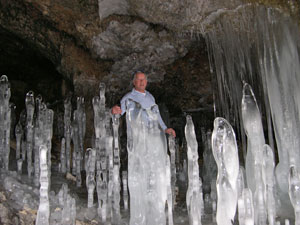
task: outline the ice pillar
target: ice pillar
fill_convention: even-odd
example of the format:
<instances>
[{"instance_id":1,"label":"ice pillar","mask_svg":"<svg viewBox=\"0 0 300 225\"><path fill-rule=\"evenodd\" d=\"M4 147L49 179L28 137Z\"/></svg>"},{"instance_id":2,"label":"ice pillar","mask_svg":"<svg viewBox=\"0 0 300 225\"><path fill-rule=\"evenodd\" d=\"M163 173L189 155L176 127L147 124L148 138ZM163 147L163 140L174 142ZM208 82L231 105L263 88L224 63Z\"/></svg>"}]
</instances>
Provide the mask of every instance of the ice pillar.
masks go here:
<instances>
[{"instance_id":1,"label":"ice pillar","mask_svg":"<svg viewBox=\"0 0 300 225\"><path fill-rule=\"evenodd\" d=\"M194 225L201 225L201 214L202 214L201 210L203 207L203 201L202 190L199 189L200 185L199 178L198 151L198 144L196 138L193 121L192 122L192 117L188 115L186 118L185 135L187 143L188 167L188 188L186 196L186 201L189 217L189 224Z\"/></svg>"},{"instance_id":2,"label":"ice pillar","mask_svg":"<svg viewBox=\"0 0 300 225\"><path fill-rule=\"evenodd\" d=\"M217 117L214 122L214 129L212 135L212 146L213 154L217 164L218 168L218 175L216 184L218 197L217 204L217 210L216 219L218 225L231 225L235 215L236 211L238 193L237 186L237 182L239 171L239 164L237 146L234 131L229 123L223 118Z\"/></svg>"},{"instance_id":3,"label":"ice pillar","mask_svg":"<svg viewBox=\"0 0 300 225\"><path fill-rule=\"evenodd\" d=\"M47 155L48 148L44 145L43 144L40 148L40 185L41 183L40 190L40 202L38 212L37 214L36 225L49 225L50 208L49 203L49 181L48 164Z\"/></svg>"},{"instance_id":4,"label":"ice pillar","mask_svg":"<svg viewBox=\"0 0 300 225\"><path fill-rule=\"evenodd\" d=\"M129 99L126 103L127 139L128 161L128 183L130 195L130 225L162 225L166 224L165 205L167 198L166 169L166 163L167 151L166 138L164 133L160 128L157 118L159 113L157 105L155 105L150 108L145 109L141 107L141 105Z\"/></svg>"}]
</instances>

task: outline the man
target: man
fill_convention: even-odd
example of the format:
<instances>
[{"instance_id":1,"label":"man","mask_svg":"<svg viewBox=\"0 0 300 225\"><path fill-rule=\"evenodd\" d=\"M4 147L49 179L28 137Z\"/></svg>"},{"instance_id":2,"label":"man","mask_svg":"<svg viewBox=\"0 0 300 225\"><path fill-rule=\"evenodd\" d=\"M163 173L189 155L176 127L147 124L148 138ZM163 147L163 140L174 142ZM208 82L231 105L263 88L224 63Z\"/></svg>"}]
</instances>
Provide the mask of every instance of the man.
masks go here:
<instances>
[{"instance_id":1,"label":"man","mask_svg":"<svg viewBox=\"0 0 300 225\"><path fill-rule=\"evenodd\" d=\"M177 133L171 128L167 128L161 117L153 96L146 90L147 82L147 76L142 72L136 72L133 81L134 86L133 90L125 95L121 101L121 107L115 105L112 109L112 114L119 114L123 115L127 109L127 141L128 163L128 184L130 196L130 225L166 225L166 216L165 209L168 198L167 193L172 191L168 189L170 181L169 177L167 176L169 158L167 154L167 144L165 134L166 133L175 137ZM170 200L167 204L169 208Z\"/></svg>"},{"instance_id":2,"label":"man","mask_svg":"<svg viewBox=\"0 0 300 225\"><path fill-rule=\"evenodd\" d=\"M111 110L112 114L119 114L123 115L126 111L126 105L125 107L126 100L130 98L135 101L139 103L144 108L148 108L155 104L155 100L153 96L147 91L146 90L147 82L147 78L146 76L143 72L139 71L137 72L136 72L134 76L133 83L134 87L132 91L128 93L122 98L121 103L121 107L117 106L119 105L114 106ZM176 134L173 128L167 128L160 115L159 113L159 117L158 119L160 126L164 131L166 133L173 136L174 137L176 137Z\"/></svg>"}]
</instances>

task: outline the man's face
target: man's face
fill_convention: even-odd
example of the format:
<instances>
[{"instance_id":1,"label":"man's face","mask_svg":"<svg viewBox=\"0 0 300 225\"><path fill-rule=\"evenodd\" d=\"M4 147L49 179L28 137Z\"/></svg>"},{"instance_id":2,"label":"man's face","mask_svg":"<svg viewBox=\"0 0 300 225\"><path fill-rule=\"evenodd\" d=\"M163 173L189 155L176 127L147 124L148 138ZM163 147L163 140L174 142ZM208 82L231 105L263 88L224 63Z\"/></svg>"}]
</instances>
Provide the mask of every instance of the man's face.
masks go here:
<instances>
[{"instance_id":1,"label":"man's face","mask_svg":"<svg viewBox=\"0 0 300 225\"><path fill-rule=\"evenodd\" d=\"M145 91L147 84L147 79L144 73L138 73L138 75L137 73L133 82L135 89L140 92L145 92Z\"/></svg>"}]
</instances>

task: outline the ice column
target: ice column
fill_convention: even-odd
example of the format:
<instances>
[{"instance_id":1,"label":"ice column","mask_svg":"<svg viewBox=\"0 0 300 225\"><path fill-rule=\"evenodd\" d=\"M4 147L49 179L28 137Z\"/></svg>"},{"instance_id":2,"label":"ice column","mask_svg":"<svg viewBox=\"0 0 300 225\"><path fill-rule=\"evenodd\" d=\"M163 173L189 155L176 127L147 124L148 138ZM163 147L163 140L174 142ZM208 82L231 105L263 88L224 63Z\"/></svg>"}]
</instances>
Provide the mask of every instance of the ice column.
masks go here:
<instances>
[{"instance_id":1,"label":"ice column","mask_svg":"<svg viewBox=\"0 0 300 225\"><path fill-rule=\"evenodd\" d=\"M61 143L61 149L60 158L60 162L61 168L60 168L62 173L66 173L67 172L66 163L66 151L65 142L65 138L62 138Z\"/></svg>"},{"instance_id":2,"label":"ice column","mask_svg":"<svg viewBox=\"0 0 300 225\"><path fill-rule=\"evenodd\" d=\"M82 97L77 97L77 108L74 112L74 121L77 121L78 127L78 142L80 154L83 156L84 154L84 149L83 147L85 134L86 128L86 116L85 111L84 98Z\"/></svg>"},{"instance_id":3,"label":"ice column","mask_svg":"<svg viewBox=\"0 0 300 225\"><path fill-rule=\"evenodd\" d=\"M255 218L256 223L266 224L267 217L267 213L265 207L265 191L266 185L263 181L262 177L263 169L262 165L263 161L263 149L265 142L260 112L258 108L255 96L250 85L245 83L243 87L242 110L242 116L244 128L248 139L247 151L246 164L246 170L247 182L248 186L254 194Z\"/></svg>"},{"instance_id":4,"label":"ice column","mask_svg":"<svg viewBox=\"0 0 300 225\"><path fill-rule=\"evenodd\" d=\"M81 174L82 156L82 152L80 148L79 133L79 126L78 121L74 119L72 123L72 129L71 133L73 142L73 148L74 146L73 152L73 156L72 163L73 161L72 174L75 175L76 175L76 186L79 187L81 186L82 179L81 178Z\"/></svg>"},{"instance_id":5,"label":"ice column","mask_svg":"<svg viewBox=\"0 0 300 225\"><path fill-rule=\"evenodd\" d=\"M170 159L171 165L170 164L171 174L171 187L173 203L172 206L174 210L174 205L176 197L175 189L176 183L176 172L175 155L175 138L171 135L169 135L168 139L170 155Z\"/></svg>"},{"instance_id":6,"label":"ice column","mask_svg":"<svg viewBox=\"0 0 300 225\"><path fill-rule=\"evenodd\" d=\"M130 225L138 224L141 225L162 225L166 224L165 205L167 198L166 169L167 145L165 134L160 128L157 119L159 111L157 105L155 105L150 108L145 109L141 107L141 105L131 100L127 100L126 105L127 137L128 163L128 183L130 195Z\"/></svg>"},{"instance_id":7,"label":"ice column","mask_svg":"<svg viewBox=\"0 0 300 225\"><path fill-rule=\"evenodd\" d=\"M295 165L291 165L289 172L289 194L291 202L294 208L295 216L295 225L300 225L300 176L298 171Z\"/></svg>"},{"instance_id":8,"label":"ice column","mask_svg":"<svg viewBox=\"0 0 300 225\"><path fill-rule=\"evenodd\" d=\"M214 122L214 129L212 135L212 146L213 154L217 164L218 168L218 175L216 184L218 197L217 204L217 210L216 219L218 225L231 225L235 215L236 211L238 193L237 186L237 182L239 171L239 164L237 146L234 131L229 123L223 118L217 117Z\"/></svg>"},{"instance_id":9,"label":"ice column","mask_svg":"<svg viewBox=\"0 0 300 225\"><path fill-rule=\"evenodd\" d=\"M118 224L120 221L120 189L121 185L120 180L120 163L119 142L119 136L118 132L119 126L119 119L120 115L114 115L112 116L113 128L113 155L113 205L113 211L114 209L113 219L114 223Z\"/></svg>"},{"instance_id":10,"label":"ice column","mask_svg":"<svg viewBox=\"0 0 300 225\"><path fill-rule=\"evenodd\" d=\"M127 210L128 208L128 185L127 187L128 183L128 178L127 171L122 171L122 176L123 192L123 199L124 209Z\"/></svg>"},{"instance_id":11,"label":"ice column","mask_svg":"<svg viewBox=\"0 0 300 225\"><path fill-rule=\"evenodd\" d=\"M71 159L71 117L72 111L71 100L69 97L64 100L64 134L65 140L66 158L66 166L67 172L69 172L71 171L71 167L70 163Z\"/></svg>"},{"instance_id":12,"label":"ice column","mask_svg":"<svg viewBox=\"0 0 300 225\"><path fill-rule=\"evenodd\" d=\"M265 198L267 211L268 223L270 225L275 225L276 211L275 194L274 186L275 188L275 178L274 174L275 164L273 151L269 145L264 145L263 148L263 178L265 185L266 188L265 193Z\"/></svg>"},{"instance_id":13,"label":"ice column","mask_svg":"<svg viewBox=\"0 0 300 225\"><path fill-rule=\"evenodd\" d=\"M40 148L40 185L41 183L40 190L40 202L38 212L37 214L36 225L49 225L50 208L49 203L49 198L48 194L49 190L49 175L48 171L47 148L44 144Z\"/></svg>"},{"instance_id":14,"label":"ice column","mask_svg":"<svg viewBox=\"0 0 300 225\"><path fill-rule=\"evenodd\" d=\"M93 99L94 118L95 136L96 136L95 141L96 152L97 180L96 179L97 184L98 206L98 213L102 220L102 222L106 222L107 216L107 212L111 211L107 209L108 197L108 188L107 165L108 167L107 158L107 149L106 151L108 141L106 135L106 122L108 118L106 111L105 104L105 84L101 82L99 86L100 92L100 97L96 95Z\"/></svg>"},{"instance_id":15,"label":"ice column","mask_svg":"<svg viewBox=\"0 0 300 225\"><path fill-rule=\"evenodd\" d=\"M238 201L239 201L238 203L239 209L238 207L239 213L239 225L254 225L254 209L253 205L252 194L251 189L247 188L246 188L242 190L241 196Z\"/></svg>"},{"instance_id":16,"label":"ice column","mask_svg":"<svg viewBox=\"0 0 300 225\"><path fill-rule=\"evenodd\" d=\"M10 84L6 75L2 75L0 79L0 166L5 169L8 170L9 163L10 145L10 134L11 114L11 110L9 104L9 100L11 95L10 88Z\"/></svg>"},{"instance_id":17,"label":"ice column","mask_svg":"<svg viewBox=\"0 0 300 225\"><path fill-rule=\"evenodd\" d=\"M20 159L21 143L21 139L23 135L23 131L22 126L19 121L15 128L16 144L16 158L17 160Z\"/></svg>"},{"instance_id":18,"label":"ice column","mask_svg":"<svg viewBox=\"0 0 300 225\"><path fill-rule=\"evenodd\" d=\"M198 145L194 129L194 125L192 119L192 117L188 115L186 118L185 135L187 143L188 167L188 188L186 196L186 201L189 217L189 224L196 225L201 225L201 215L204 212L201 212L201 208L204 206L200 204L202 202L203 205L203 199L201 195L202 190L199 190L200 185L199 180L199 176L198 153Z\"/></svg>"},{"instance_id":19,"label":"ice column","mask_svg":"<svg viewBox=\"0 0 300 225\"><path fill-rule=\"evenodd\" d=\"M27 117L26 118L26 139L27 159L27 166L28 176L31 177L33 171L32 160L33 141L34 125L33 117L34 113L35 104L34 97L34 93L31 91L29 91L26 95L25 103L26 107L26 113Z\"/></svg>"},{"instance_id":20,"label":"ice column","mask_svg":"<svg viewBox=\"0 0 300 225\"><path fill-rule=\"evenodd\" d=\"M86 167L86 185L88 192L88 208L89 208L93 207L94 197L94 192L96 184L95 181L95 175L96 157L96 150L91 148L88 148L86 152L87 157L87 161L85 165Z\"/></svg>"}]
</instances>

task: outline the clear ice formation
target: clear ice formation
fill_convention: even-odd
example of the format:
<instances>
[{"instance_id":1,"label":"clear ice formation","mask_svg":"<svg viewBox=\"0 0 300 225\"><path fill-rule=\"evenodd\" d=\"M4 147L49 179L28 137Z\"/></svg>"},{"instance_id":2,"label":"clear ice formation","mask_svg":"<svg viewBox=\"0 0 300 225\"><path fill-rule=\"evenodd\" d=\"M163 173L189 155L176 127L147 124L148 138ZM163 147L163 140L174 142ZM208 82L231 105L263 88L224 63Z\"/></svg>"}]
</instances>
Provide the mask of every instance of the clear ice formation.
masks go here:
<instances>
[{"instance_id":1,"label":"clear ice formation","mask_svg":"<svg viewBox=\"0 0 300 225\"><path fill-rule=\"evenodd\" d=\"M289 172L289 196L292 204L294 208L295 216L295 225L299 225L300 223L300 175L295 165L291 165Z\"/></svg>"},{"instance_id":2,"label":"clear ice formation","mask_svg":"<svg viewBox=\"0 0 300 225\"><path fill-rule=\"evenodd\" d=\"M245 130L247 137L247 142L248 142L247 146L246 167L247 186L252 190L253 194L256 188L257 182L255 178L256 174L255 168L257 165L257 169L260 170L262 169L263 149L265 142L260 112L252 89L249 84L245 83L243 87L242 108L242 112L243 126Z\"/></svg>"},{"instance_id":3,"label":"clear ice formation","mask_svg":"<svg viewBox=\"0 0 300 225\"><path fill-rule=\"evenodd\" d=\"M253 204L252 195L251 189L247 188L244 188L242 191L241 195L238 200L239 224L240 225L254 225L254 208Z\"/></svg>"},{"instance_id":4,"label":"clear ice formation","mask_svg":"<svg viewBox=\"0 0 300 225\"><path fill-rule=\"evenodd\" d=\"M175 159L176 159L175 155L176 151L175 142L175 138L171 135L169 135L168 139L168 143L170 155L170 159L171 165L170 164L171 170L171 175L170 173L171 179L171 186L172 196L173 202L172 207L174 210L174 205L176 197L176 191L175 193L176 183L176 164Z\"/></svg>"},{"instance_id":5,"label":"clear ice formation","mask_svg":"<svg viewBox=\"0 0 300 225\"><path fill-rule=\"evenodd\" d=\"M50 212L49 197L49 184L50 178L49 174L48 161L47 156L48 158L48 150L46 146L42 145L40 148L40 202L37 214L36 225L49 225Z\"/></svg>"},{"instance_id":6,"label":"clear ice formation","mask_svg":"<svg viewBox=\"0 0 300 225\"><path fill-rule=\"evenodd\" d=\"M66 153L65 142L65 138L62 138L61 143L60 161L60 170L62 173L66 173L67 172L66 161Z\"/></svg>"},{"instance_id":7,"label":"clear ice formation","mask_svg":"<svg viewBox=\"0 0 300 225\"><path fill-rule=\"evenodd\" d=\"M115 224L119 224L120 222L121 217L120 212L120 190L121 186L120 175L120 166L121 168L120 160L119 139L119 135L118 131L119 127L119 119L120 115L116 114L112 116L113 132L113 173L112 192L113 211L112 222Z\"/></svg>"},{"instance_id":8,"label":"clear ice formation","mask_svg":"<svg viewBox=\"0 0 300 225\"><path fill-rule=\"evenodd\" d=\"M128 176L127 171L122 171L122 176L123 192L123 205L125 210L128 210Z\"/></svg>"},{"instance_id":9,"label":"clear ice formation","mask_svg":"<svg viewBox=\"0 0 300 225\"><path fill-rule=\"evenodd\" d=\"M211 130L206 131L203 129L201 129L201 134L203 145L204 150L203 151L203 169L202 173L203 179L203 192L206 193L212 193L211 190L211 181L213 181L217 176L217 166L215 161L213 155L211 147ZM215 198L211 200L216 200L216 198Z\"/></svg>"},{"instance_id":10,"label":"clear ice formation","mask_svg":"<svg viewBox=\"0 0 300 225\"><path fill-rule=\"evenodd\" d=\"M194 225L201 225L201 215L205 212L202 212L203 202L202 190L200 190L200 183L198 159L198 144L196 138L193 121L192 122L192 118L189 114L186 118L185 135L187 143L188 168L188 187L186 195L186 201L189 219L189 224Z\"/></svg>"},{"instance_id":11,"label":"clear ice formation","mask_svg":"<svg viewBox=\"0 0 300 225\"><path fill-rule=\"evenodd\" d=\"M77 97L77 108L74 112L73 117L72 128L71 133L74 149L73 151L73 155L72 159L73 163L72 171L73 175L76 175L76 183L77 187L80 187L82 183L81 172L82 169L83 171L83 164L84 152L83 143L85 135L86 123L86 116L85 111L84 98L82 97Z\"/></svg>"},{"instance_id":12,"label":"clear ice formation","mask_svg":"<svg viewBox=\"0 0 300 225\"><path fill-rule=\"evenodd\" d=\"M96 154L96 167L97 171L96 176L96 185L98 200L98 214L104 224L110 216L111 218L112 209L111 205L112 199L113 177L113 148L112 150L113 143L113 139L110 134L111 132L110 128L110 124L111 118L109 113L105 106L105 89L106 87L104 83L99 83L99 96L95 96L92 101L94 113L95 142Z\"/></svg>"},{"instance_id":13,"label":"clear ice formation","mask_svg":"<svg viewBox=\"0 0 300 225\"><path fill-rule=\"evenodd\" d=\"M21 153L21 141L23 134L23 130L22 126L20 122L18 122L15 128L16 144L16 158L17 160L20 159Z\"/></svg>"},{"instance_id":14,"label":"clear ice formation","mask_svg":"<svg viewBox=\"0 0 300 225\"><path fill-rule=\"evenodd\" d=\"M10 84L6 75L2 75L0 78L0 167L5 169L8 170L9 166L10 143L10 134L11 114L11 110L9 104L9 100L11 95L10 88Z\"/></svg>"},{"instance_id":15,"label":"clear ice formation","mask_svg":"<svg viewBox=\"0 0 300 225\"><path fill-rule=\"evenodd\" d=\"M72 109L70 96L64 100L64 130L65 146L66 154L65 152L66 158L66 166L67 172L71 172L71 133L71 121Z\"/></svg>"},{"instance_id":16,"label":"clear ice formation","mask_svg":"<svg viewBox=\"0 0 300 225\"><path fill-rule=\"evenodd\" d=\"M246 168L247 184L248 186L254 194L255 220L255 223L263 225L266 224L267 220L266 199L265 200L266 192L266 182L263 178L263 153L265 142L263 129L260 112L257 104L255 96L251 87L249 84L245 83L243 87L242 108L242 114L243 124L247 138L247 145ZM271 215L270 219L273 217Z\"/></svg>"},{"instance_id":17,"label":"clear ice formation","mask_svg":"<svg viewBox=\"0 0 300 225\"><path fill-rule=\"evenodd\" d=\"M275 219L277 214L276 211L275 189L275 173L274 175L275 169L275 164L274 155L273 151L270 146L266 144L266 145L263 146L263 168L262 172L264 184L265 184L265 199L268 218L268 224L271 225L275 225Z\"/></svg>"},{"instance_id":18,"label":"clear ice formation","mask_svg":"<svg viewBox=\"0 0 300 225\"><path fill-rule=\"evenodd\" d=\"M158 115L159 111L157 105L153 105L151 108L145 109L139 104L130 99L129 98L126 102L127 141L128 159L128 183L130 195L130 225L162 225L166 224L165 206L167 199L166 168L167 152L167 147L166 138L164 132L160 129L158 121ZM172 208L172 204L167 206Z\"/></svg>"},{"instance_id":19,"label":"clear ice formation","mask_svg":"<svg viewBox=\"0 0 300 225\"><path fill-rule=\"evenodd\" d=\"M85 164L86 168L86 185L88 192L88 205L87 203L88 208L89 208L93 207L94 201L94 191L96 186L95 177L96 158L96 150L91 148L88 148L86 152L87 160Z\"/></svg>"},{"instance_id":20,"label":"clear ice formation","mask_svg":"<svg viewBox=\"0 0 300 225\"><path fill-rule=\"evenodd\" d=\"M229 123L223 118L217 117L214 121L214 129L212 135L212 146L213 154L217 164L218 168L218 175L216 184L218 197L217 204L217 209L216 220L218 225L231 225L234 220L236 210L238 194L237 186L237 182L239 171L239 163L237 147L234 131Z\"/></svg>"},{"instance_id":21,"label":"clear ice formation","mask_svg":"<svg viewBox=\"0 0 300 225\"><path fill-rule=\"evenodd\" d=\"M27 114L26 121L26 139L27 159L27 167L28 177L30 178L32 174L33 170L32 160L33 142L34 126L34 122L33 118L35 106L34 95L35 94L31 91L29 91L26 95L25 103L26 107L26 116Z\"/></svg>"},{"instance_id":22,"label":"clear ice formation","mask_svg":"<svg viewBox=\"0 0 300 225\"><path fill-rule=\"evenodd\" d=\"M250 4L239 9L241 17L238 24L233 23L229 18L217 21L216 26L207 36L207 45L209 49L209 57L212 71L216 74L217 91L216 96L216 105L217 113L234 122L233 126L237 128L237 134L242 142L242 146L246 146L246 139L242 127L240 101L243 81L247 82L253 86L257 95L266 124L265 130L268 135L268 143L273 150L276 145L279 160L275 170L276 185L278 194L277 215L283 218L293 218L292 207L288 195L288 177L290 166L300 164L299 144L300 130L299 116L300 110L300 88L299 72L300 68L299 45L300 41L299 26L295 21L275 9L268 8L264 6Z\"/></svg>"}]
</instances>

